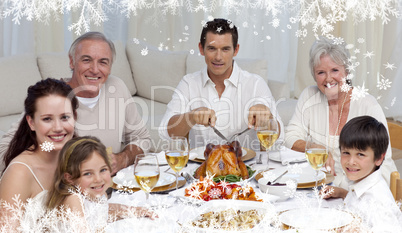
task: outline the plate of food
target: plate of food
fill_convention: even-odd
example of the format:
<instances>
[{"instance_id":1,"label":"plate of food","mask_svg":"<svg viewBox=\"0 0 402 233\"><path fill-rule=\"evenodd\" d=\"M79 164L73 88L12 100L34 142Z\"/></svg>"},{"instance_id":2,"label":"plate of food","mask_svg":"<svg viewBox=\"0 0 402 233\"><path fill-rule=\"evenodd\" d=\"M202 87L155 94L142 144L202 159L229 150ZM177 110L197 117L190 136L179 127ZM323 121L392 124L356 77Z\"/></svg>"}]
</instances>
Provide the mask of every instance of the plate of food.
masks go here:
<instances>
[{"instance_id":1,"label":"plate of food","mask_svg":"<svg viewBox=\"0 0 402 233\"><path fill-rule=\"evenodd\" d=\"M317 231L330 231L337 232L346 226L352 223L354 219L353 215L348 212L341 210L329 208L303 208L299 209L293 209L285 211L279 214L278 219L282 223L284 228L287 229L291 228L295 229Z\"/></svg>"},{"instance_id":2,"label":"plate of food","mask_svg":"<svg viewBox=\"0 0 402 233\"><path fill-rule=\"evenodd\" d=\"M113 180L117 187L136 188L140 189L140 186L138 185L134 176L134 169L133 165L118 171L115 177L114 175ZM158 182L154 188L170 185L176 181L176 178L174 174L169 173L165 172L161 172L159 178Z\"/></svg>"},{"instance_id":3,"label":"plate of food","mask_svg":"<svg viewBox=\"0 0 402 233\"><path fill-rule=\"evenodd\" d=\"M275 213L271 204L270 203L248 202L244 201L228 200L222 201L216 200L218 201L212 201L205 204L199 208L192 214L185 216L180 220L185 231L192 232L208 233L213 232L264 232L264 227L270 226L270 222Z\"/></svg>"},{"instance_id":4,"label":"plate of food","mask_svg":"<svg viewBox=\"0 0 402 233\"><path fill-rule=\"evenodd\" d=\"M206 202L216 200L241 200L245 201L268 202L274 202L280 199L276 196L272 195L263 193L259 191L255 191L253 187L247 184L232 184L225 182L214 182L210 177L206 177L194 182L184 189L180 189L170 192L169 194L180 199L184 202L187 202L201 205Z\"/></svg>"},{"instance_id":5,"label":"plate of food","mask_svg":"<svg viewBox=\"0 0 402 233\"><path fill-rule=\"evenodd\" d=\"M206 146L202 147L198 147L190 150L190 155L189 159L190 161L202 163L203 162L206 160L204 154L204 153L207 148ZM253 159L256 155L255 151L252 150L247 148L241 147L241 153L242 151L241 160L243 161L247 161Z\"/></svg>"},{"instance_id":6,"label":"plate of food","mask_svg":"<svg viewBox=\"0 0 402 233\"><path fill-rule=\"evenodd\" d=\"M277 182L285 181L290 178L297 181L297 188L313 188L315 185L315 170L307 164L304 166L300 166L294 169L289 169L287 173L281 178ZM262 178L271 176L273 177L277 177L285 171L288 167L279 167L281 168L272 169L265 171L259 173L254 176L257 181ZM326 173L320 170L317 177L318 179L318 186L324 183L327 184L331 183L334 179L334 176L329 173Z\"/></svg>"}]
</instances>

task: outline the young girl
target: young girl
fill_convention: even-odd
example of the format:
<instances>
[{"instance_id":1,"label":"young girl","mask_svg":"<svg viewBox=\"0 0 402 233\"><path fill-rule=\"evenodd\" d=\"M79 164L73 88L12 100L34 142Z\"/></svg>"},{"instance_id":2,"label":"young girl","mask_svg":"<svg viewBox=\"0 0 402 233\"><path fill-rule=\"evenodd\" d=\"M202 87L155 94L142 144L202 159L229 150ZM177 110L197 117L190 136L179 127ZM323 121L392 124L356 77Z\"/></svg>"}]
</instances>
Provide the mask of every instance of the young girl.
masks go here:
<instances>
[{"instance_id":1,"label":"young girl","mask_svg":"<svg viewBox=\"0 0 402 233\"><path fill-rule=\"evenodd\" d=\"M50 210L55 209L69 213L79 213L79 219L84 221L75 221L75 225L80 227L87 232L91 232L102 231L107 224L108 219L119 218L132 214L138 216L154 217L152 213L143 208L129 207L116 204L107 204L106 190L111 186L111 168L105 146L97 138L89 136L77 137L69 141L63 148L61 152L58 167L56 172L54 188L49 193L47 205ZM108 218L108 213L112 216Z\"/></svg>"},{"instance_id":2,"label":"young girl","mask_svg":"<svg viewBox=\"0 0 402 233\"><path fill-rule=\"evenodd\" d=\"M2 174L0 182L0 230L6 228L8 232L24 226L30 228L36 226L36 219L40 218L39 214L34 211L41 208L44 210L44 205L47 191L53 186L53 181L48 177L53 177L58 163L58 155L64 144L74 136L74 127L77 113L78 103L77 99L73 96L71 87L61 81L48 78L48 79L40 81L28 88L27 95L24 104L25 113L4 157L4 163L6 167ZM22 207L22 217L4 206L8 204L13 206L15 211L18 207ZM17 231L24 231L24 229L20 229Z\"/></svg>"}]
</instances>

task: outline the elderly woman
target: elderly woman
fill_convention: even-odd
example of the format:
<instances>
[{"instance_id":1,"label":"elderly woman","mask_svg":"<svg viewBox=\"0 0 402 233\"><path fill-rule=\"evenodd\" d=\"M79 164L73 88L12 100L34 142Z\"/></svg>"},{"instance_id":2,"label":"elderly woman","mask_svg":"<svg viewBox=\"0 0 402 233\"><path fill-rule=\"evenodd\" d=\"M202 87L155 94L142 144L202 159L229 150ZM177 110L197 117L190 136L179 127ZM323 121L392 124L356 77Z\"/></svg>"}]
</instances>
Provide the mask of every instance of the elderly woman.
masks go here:
<instances>
[{"instance_id":1,"label":"elderly woman","mask_svg":"<svg viewBox=\"0 0 402 233\"><path fill-rule=\"evenodd\" d=\"M329 156L325 167L335 176L334 185L343 188L347 189L348 184L340 162L339 137L341 131L346 122L355 117L364 115L368 115L373 117L387 126L387 122L381 107L373 96L367 95L363 97L351 99L354 89L347 78L349 73L348 66L349 53L344 44L335 44L327 38L322 37L312 45L310 52L310 59L309 61L311 72L317 85L308 87L303 91L299 98L295 112L285 132L285 143L287 147L297 151L305 152L306 143L305 138L308 133L314 138L315 143L328 146ZM389 146L384 161L380 169L383 176L389 184L391 172L397 170L391 156L391 147Z\"/></svg>"}]
</instances>

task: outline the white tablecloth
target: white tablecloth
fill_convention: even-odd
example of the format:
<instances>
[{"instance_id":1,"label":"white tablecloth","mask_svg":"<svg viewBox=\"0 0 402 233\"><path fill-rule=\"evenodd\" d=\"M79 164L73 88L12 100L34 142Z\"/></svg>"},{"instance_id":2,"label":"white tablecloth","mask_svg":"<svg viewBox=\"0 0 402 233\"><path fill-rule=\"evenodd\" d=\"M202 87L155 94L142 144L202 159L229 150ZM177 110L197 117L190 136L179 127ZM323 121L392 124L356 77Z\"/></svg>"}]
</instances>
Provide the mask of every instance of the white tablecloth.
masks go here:
<instances>
[{"instance_id":1,"label":"white tablecloth","mask_svg":"<svg viewBox=\"0 0 402 233\"><path fill-rule=\"evenodd\" d=\"M155 209L154 211L158 214L159 218L155 220L145 219L130 219L118 221L109 225L107 232L180 232L180 225L196 212L199 207L183 203L184 202L178 200L170 194L151 194L149 200L145 202L145 193L141 191L130 194L114 191L109 201L111 203L119 203L132 206L150 206ZM312 189L297 190L297 192L299 197L294 198L290 198L284 201L274 203L275 212L279 213L286 210L297 208L304 208L307 206L313 206L330 207L335 208L342 205L342 199L321 200L319 205L315 197L309 197L303 194L311 193ZM251 165L255 169L265 169L267 164L259 165L255 165L256 158L261 154L264 161L267 161L266 152L262 152L256 151L257 156L251 160L246 162L247 165ZM192 172L201 164L189 161L188 165L182 171ZM269 161L269 167L276 168L283 167L282 162ZM254 179L249 183L256 188L254 189L258 191L258 184ZM159 167L161 171L165 171L168 167L167 165ZM190 184L186 184L182 189L185 189Z\"/></svg>"}]
</instances>

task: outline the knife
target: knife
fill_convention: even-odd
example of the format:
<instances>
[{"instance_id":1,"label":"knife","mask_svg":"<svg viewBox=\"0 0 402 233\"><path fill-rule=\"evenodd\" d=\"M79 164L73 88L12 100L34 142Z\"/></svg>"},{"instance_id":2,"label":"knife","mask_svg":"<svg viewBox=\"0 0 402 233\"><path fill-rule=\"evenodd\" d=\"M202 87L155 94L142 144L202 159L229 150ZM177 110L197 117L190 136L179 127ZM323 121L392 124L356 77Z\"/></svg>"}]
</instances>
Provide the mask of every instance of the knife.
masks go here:
<instances>
[{"instance_id":1,"label":"knife","mask_svg":"<svg viewBox=\"0 0 402 233\"><path fill-rule=\"evenodd\" d=\"M217 135L221 138L228 142L229 142L227 138L219 131L213 126L210 125L210 126Z\"/></svg>"}]
</instances>

